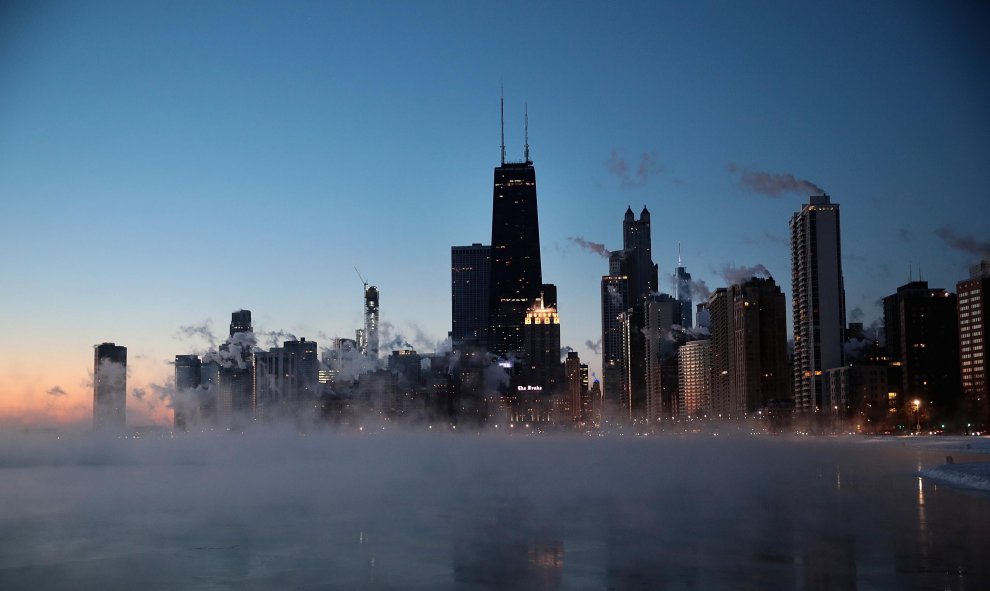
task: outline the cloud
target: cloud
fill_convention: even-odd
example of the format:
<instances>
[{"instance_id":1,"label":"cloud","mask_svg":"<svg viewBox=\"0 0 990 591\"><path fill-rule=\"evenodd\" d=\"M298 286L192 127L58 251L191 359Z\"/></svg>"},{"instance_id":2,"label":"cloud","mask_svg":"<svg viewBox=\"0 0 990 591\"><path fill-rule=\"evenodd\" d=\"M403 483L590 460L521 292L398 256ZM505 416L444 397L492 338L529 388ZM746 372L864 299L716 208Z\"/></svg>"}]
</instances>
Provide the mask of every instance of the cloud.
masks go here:
<instances>
[{"instance_id":1,"label":"cloud","mask_svg":"<svg viewBox=\"0 0 990 591\"><path fill-rule=\"evenodd\" d=\"M561 360L565 359L568 353L573 352L576 350L569 346L564 345L560 350L560 354Z\"/></svg>"},{"instance_id":2,"label":"cloud","mask_svg":"<svg viewBox=\"0 0 990 591\"><path fill-rule=\"evenodd\" d=\"M725 265L720 272L727 285L735 285L746 281L754 277L758 277L771 278L772 276L765 266L761 264L753 266L744 266L738 267L731 265Z\"/></svg>"},{"instance_id":3,"label":"cloud","mask_svg":"<svg viewBox=\"0 0 990 591\"><path fill-rule=\"evenodd\" d=\"M140 388L134 388L132 391L132 395L135 399L143 401L147 393L146 389Z\"/></svg>"},{"instance_id":4,"label":"cloud","mask_svg":"<svg viewBox=\"0 0 990 591\"><path fill-rule=\"evenodd\" d=\"M56 385L46 391L49 396L58 397L62 397L67 395L66 391L59 386Z\"/></svg>"},{"instance_id":5,"label":"cloud","mask_svg":"<svg viewBox=\"0 0 990 591\"><path fill-rule=\"evenodd\" d=\"M731 162L728 166L729 172L733 174L739 173L739 184L746 190L750 192L776 198L782 197L793 193L805 195L816 194L823 194L824 190L816 184L808 180L800 179L789 173L772 173L761 171L753 171L740 168Z\"/></svg>"},{"instance_id":6,"label":"cloud","mask_svg":"<svg viewBox=\"0 0 990 591\"><path fill-rule=\"evenodd\" d=\"M591 341L590 339L585 341L585 346L591 350L594 354L599 355L601 354L602 339L600 338L596 341Z\"/></svg>"},{"instance_id":7,"label":"cloud","mask_svg":"<svg viewBox=\"0 0 990 591\"><path fill-rule=\"evenodd\" d=\"M948 246L953 249L962 252L979 256L990 252L990 241L986 240L980 240L971 234L961 235L948 226L943 226L935 230L935 234Z\"/></svg>"},{"instance_id":8,"label":"cloud","mask_svg":"<svg viewBox=\"0 0 990 591\"><path fill-rule=\"evenodd\" d=\"M580 247L594 253L599 255L604 258L608 259L611 253L603 244L589 241L580 236L568 237L568 240L576 244Z\"/></svg>"},{"instance_id":9,"label":"cloud","mask_svg":"<svg viewBox=\"0 0 990 591\"><path fill-rule=\"evenodd\" d=\"M864 313L861 308L855 306L850 312L850 319L855 322L862 322L864 317Z\"/></svg>"},{"instance_id":10,"label":"cloud","mask_svg":"<svg viewBox=\"0 0 990 591\"><path fill-rule=\"evenodd\" d=\"M651 153L645 152L641 153L639 161L634 170L625 158L623 151L619 149L613 149L608 160L604 163L608 171L619 178L623 188L642 187L646 185L650 177L659 174L662 170Z\"/></svg>"}]
</instances>

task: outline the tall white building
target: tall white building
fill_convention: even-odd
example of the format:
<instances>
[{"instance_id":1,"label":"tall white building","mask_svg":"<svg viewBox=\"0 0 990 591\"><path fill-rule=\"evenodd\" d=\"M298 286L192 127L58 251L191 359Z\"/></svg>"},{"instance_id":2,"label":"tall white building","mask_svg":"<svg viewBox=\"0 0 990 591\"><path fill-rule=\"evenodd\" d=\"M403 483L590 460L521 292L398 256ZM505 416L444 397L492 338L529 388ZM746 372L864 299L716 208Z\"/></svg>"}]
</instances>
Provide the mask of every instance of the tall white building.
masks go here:
<instances>
[{"instance_id":1,"label":"tall white building","mask_svg":"<svg viewBox=\"0 0 990 591\"><path fill-rule=\"evenodd\" d=\"M844 284L841 263L841 247L839 205L831 202L828 195L814 196L790 220L792 256L792 289L794 344L794 398L795 410L802 413L814 413L823 409L825 370L842 366L845 325Z\"/></svg>"}]
</instances>

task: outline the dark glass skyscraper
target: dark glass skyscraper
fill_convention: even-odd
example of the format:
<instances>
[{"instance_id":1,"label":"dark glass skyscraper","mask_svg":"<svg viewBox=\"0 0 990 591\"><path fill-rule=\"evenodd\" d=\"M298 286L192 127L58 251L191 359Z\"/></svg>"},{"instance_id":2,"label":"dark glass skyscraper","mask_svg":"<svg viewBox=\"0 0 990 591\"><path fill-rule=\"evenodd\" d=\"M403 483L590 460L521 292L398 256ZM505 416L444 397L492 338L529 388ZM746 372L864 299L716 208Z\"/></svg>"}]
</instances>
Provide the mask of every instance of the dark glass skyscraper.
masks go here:
<instances>
[{"instance_id":1,"label":"dark glass skyscraper","mask_svg":"<svg viewBox=\"0 0 990 591\"><path fill-rule=\"evenodd\" d=\"M486 344L488 332L490 293L489 280L491 268L491 246L478 243L467 246L455 246L451 247L452 325L451 337L455 343L462 343L466 341L472 341L482 346Z\"/></svg>"},{"instance_id":2,"label":"dark glass skyscraper","mask_svg":"<svg viewBox=\"0 0 990 591\"><path fill-rule=\"evenodd\" d=\"M94 428L98 430L121 431L125 428L126 418L126 375L127 349L123 346L118 346L113 343L103 343L94 347Z\"/></svg>"},{"instance_id":3,"label":"dark glass skyscraper","mask_svg":"<svg viewBox=\"0 0 990 591\"><path fill-rule=\"evenodd\" d=\"M488 349L500 355L523 349L523 326L527 310L533 301L540 297L542 279L535 170L527 151L527 159L521 163L505 162L494 170L494 176L488 342Z\"/></svg>"}]
</instances>

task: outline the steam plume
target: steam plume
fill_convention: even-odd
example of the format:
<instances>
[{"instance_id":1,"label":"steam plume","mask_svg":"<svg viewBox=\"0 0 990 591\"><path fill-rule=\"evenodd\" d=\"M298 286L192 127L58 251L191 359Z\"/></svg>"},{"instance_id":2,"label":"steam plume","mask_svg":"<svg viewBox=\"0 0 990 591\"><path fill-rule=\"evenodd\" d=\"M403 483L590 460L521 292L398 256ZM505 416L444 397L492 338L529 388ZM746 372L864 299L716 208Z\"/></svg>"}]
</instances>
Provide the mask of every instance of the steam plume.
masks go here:
<instances>
[{"instance_id":1,"label":"steam plume","mask_svg":"<svg viewBox=\"0 0 990 591\"><path fill-rule=\"evenodd\" d=\"M580 247L599 255L602 257L607 259L611 254L604 244L589 241L580 236L568 237L568 239Z\"/></svg>"},{"instance_id":2,"label":"steam plume","mask_svg":"<svg viewBox=\"0 0 990 591\"><path fill-rule=\"evenodd\" d=\"M768 278L773 277L763 264L758 264L751 267L744 266L738 267L730 265L723 266L721 273L727 285L735 285L746 281L753 277L759 277Z\"/></svg>"},{"instance_id":3,"label":"steam plume","mask_svg":"<svg viewBox=\"0 0 990 591\"><path fill-rule=\"evenodd\" d=\"M990 241L984 240L980 240L971 234L961 235L956 233L953 229L948 226L942 226L934 232L946 245L955 250L962 252L979 256L990 252Z\"/></svg>"},{"instance_id":4,"label":"steam plume","mask_svg":"<svg viewBox=\"0 0 990 591\"><path fill-rule=\"evenodd\" d=\"M825 191L816 184L808 180L800 179L789 173L772 173L761 171L753 171L740 168L734 164L730 163L727 168L731 174L740 173L739 183L742 187L750 192L776 198L792 193L805 194L821 194Z\"/></svg>"}]
</instances>

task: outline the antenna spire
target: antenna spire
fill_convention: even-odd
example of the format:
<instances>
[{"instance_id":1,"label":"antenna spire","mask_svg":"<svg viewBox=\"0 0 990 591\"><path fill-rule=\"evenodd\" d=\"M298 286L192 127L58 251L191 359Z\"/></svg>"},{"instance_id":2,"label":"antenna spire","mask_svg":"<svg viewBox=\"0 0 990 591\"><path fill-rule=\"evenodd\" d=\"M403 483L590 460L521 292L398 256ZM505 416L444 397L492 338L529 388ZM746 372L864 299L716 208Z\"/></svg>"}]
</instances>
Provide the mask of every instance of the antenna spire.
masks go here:
<instances>
[{"instance_id":1,"label":"antenna spire","mask_svg":"<svg viewBox=\"0 0 990 591\"><path fill-rule=\"evenodd\" d=\"M525 103L525 126L524 130L525 146L525 150L524 154L526 164L531 162L529 153L528 134L528 103Z\"/></svg>"},{"instance_id":2,"label":"antenna spire","mask_svg":"<svg viewBox=\"0 0 990 591\"><path fill-rule=\"evenodd\" d=\"M678 267L682 267L681 244L681 242L678 242Z\"/></svg>"},{"instance_id":3,"label":"antenna spire","mask_svg":"<svg viewBox=\"0 0 990 591\"><path fill-rule=\"evenodd\" d=\"M504 134L504 87L500 85L500 109L501 131L501 163L504 167L506 160L505 154L506 154Z\"/></svg>"}]
</instances>

